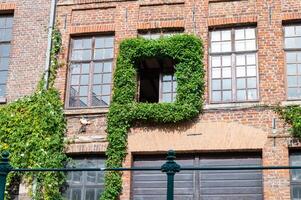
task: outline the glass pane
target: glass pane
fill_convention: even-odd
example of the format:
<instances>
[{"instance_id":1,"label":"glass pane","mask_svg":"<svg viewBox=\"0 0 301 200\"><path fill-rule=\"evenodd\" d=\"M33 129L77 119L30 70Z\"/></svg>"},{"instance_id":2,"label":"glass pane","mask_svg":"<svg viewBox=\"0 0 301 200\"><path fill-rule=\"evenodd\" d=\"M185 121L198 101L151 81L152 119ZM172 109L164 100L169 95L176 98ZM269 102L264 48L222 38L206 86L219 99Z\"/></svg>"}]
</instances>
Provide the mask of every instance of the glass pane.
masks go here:
<instances>
[{"instance_id":1,"label":"glass pane","mask_svg":"<svg viewBox=\"0 0 301 200\"><path fill-rule=\"evenodd\" d=\"M4 34L3 41L11 41L12 39L12 29L5 29Z\"/></svg>"},{"instance_id":2,"label":"glass pane","mask_svg":"<svg viewBox=\"0 0 301 200\"><path fill-rule=\"evenodd\" d=\"M79 95L82 96L88 96L88 86L81 86L80 89Z\"/></svg>"},{"instance_id":3,"label":"glass pane","mask_svg":"<svg viewBox=\"0 0 301 200\"><path fill-rule=\"evenodd\" d=\"M211 51L214 52L221 52L221 43L219 42L212 42L211 45Z\"/></svg>"},{"instance_id":4,"label":"glass pane","mask_svg":"<svg viewBox=\"0 0 301 200\"><path fill-rule=\"evenodd\" d=\"M101 86L99 85L95 85L97 86L93 86L93 95L100 95L101 93Z\"/></svg>"},{"instance_id":5,"label":"glass pane","mask_svg":"<svg viewBox=\"0 0 301 200\"><path fill-rule=\"evenodd\" d=\"M104 57L105 51L104 49L95 49L94 54L94 59L103 59L105 56Z\"/></svg>"},{"instance_id":6,"label":"glass pane","mask_svg":"<svg viewBox=\"0 0 301 200\"><path fill-rule=\"evenodd\" d=\"M0 71L0 82L1 84L6 83L8 74L8 71Z\"/></svg>"},{"instance_id":7,"label":"glass pane","mask_svg":"<svg viewBox=\"0 0 301 200\"><path fill-rule=\"evenodd\" d=\"M104 183L104 173L100 172L98 172L97 175L97 183L102 184Z\"/></svg>"},{"instance_id":8,"label":"glass pane","mask_svg":"<svg viewBox=\"0 0 301 200\"><path fill-rule=\"evenodd\" d=\"M297 83L297 76L288 76L287 80L288 79L287 83L288 81L288 87L291 87L299 85Z\"/></svg>"},{"instance_id":9,"label":"glass pane","mask_svg":"<svg viewBox=\"0 0 301 200\"><path fill-rule=\"evenodd\" d=\"M245 38L244 35L244 29L237 29L239 30L235 30L235 40L240 40Z\"/></svg>"},{"instance_id":10,"label":"glass pane","mask_svg":"<svg viewBox=\"0 0 301 200\"><path fill-rule=\"evenodd\" d=\"M230 78L231 76L231 68L222 68L222 77L225 78Z\"/></svg>"},{"instance_id":11,"label":"glass pane","mask_svg":"<svg viewBox=\"0 0 301 200\"><path fill-rule=\"evenodd\" d=\"M101 73L102 71L103 63L95 63L94 66L94 73Z\"/></svg>"},{"instance_id":12,"label":"glass pane","mask_svg":"<svg viewBox=\"0 0 301 200\"><path fill-rule=\"evenodd\" d=\"M230 52L231 50L231 42L222 42L222 46L221 49L222 47L222 52Z\"/></svg>"},{"instance_id":13,"label":"glass pane","mask_svg":"<svg viewBox=\"0 0 301 200\"><path fill-rule=\"evenodd\" d=\"M248 54L247 57L247 65L255 65L256 63L256 58L255 54Z\"/></svg>"},{"instance_id":14,"label":"glass pane","mask_svg":"<svg viewBox=\"0 0 301 200\"><path fill-rule=\"evenodd\" d=\"M251 39L255 38L255 29L247 29L245 30L246 38L247 39Z\"/></svg>"},{"instance_id":15,"label":"glass pane","mask_svg":"<svg viewBox=\"0 0 301 200\"><path fill-rule=\"evenodd\" d=\"M88 98L86 97L80 97L79 101L80 99L80 105L78 106L82 107L86 107L88 104Z\"/></svg>"},{"instance_id":16,"label":"glass pane","mask_svg":"<svg viewBox=\"0 0 301 200\"><path fill-rule=\"evenodd\" d=\"M255 82L257 81L256 78L248 78L247 81L247 87L250 88L256 88L257 83Z\"/></svg>"},{"instance_id":17,"label":"glass pane","mask_svg":"<svg viewBox=\"0 0 301 200\"><path fill-rule=\"evenodd\" d=\"M228 90L232 88L231 81L231 79L223 79L222 82L223 89L222 87L223 90Z\"/></svg>"},{"instance_id":18,"label":"glass pane","mask_svg":"<svg viewBox=\"0 0 301 200\"><path fill-rule=\"evenodd\" d=\"M89 83L89 75L81 75L81 85L88 85Z\"/></svg>"},{"instance_id":19,"label":"glass pane","mask_svg":"<svg viewBox=\"0 0 301 200\"><path fill-rule=\"evenodd\" d=\"M104 67L103 71L106 72L112 72L112 62L106 62L104 63Z\"/></svg>"},{"instance_id":20,"label":"glass pane","mask_svg":"<svg viewBox=\"0 0 301 200\"><path fill-rule=\"evenodd\" d=\"M104 57L105 59L112 58L113 58L113 49L105 49L104 52Z\"/></svg>"},{"instance_id":21,"label":"glass pane","mask_svg":"<svg viewBox=\"0 0 301 200\"><path fill-rule=\"evenodd\" d=\"M86 49L91 49L92 47L92 40L90 39L83 39L83 48Z\"/></svg>"},{"instance_id":22,"label":"glass pane","mask_svg":"<svg viewBox=\"0 0 301 200\"><path fill-rule=\"evenodd\" d=\"M237 55L236 58L236 65L245 65L245 55Z\"/></svg>"},{"instance_id":23,"label":"glass pane","mask_svg":"<svg viewBox=\"0 0 301 200\"><path fill-rule=\"evenodd\" d=\"M256 66L248 66L247 69L247 76L256 76Z\"/></svg>"},{"instance_id":24,"label":"glass pane","mask_svg":"<svg viewBox=\"0 0 301 200\"><path fill-rule=\"evenodd\" d=\"M101 101L101 97L99 96L97 96L93 95L92 98L92 106L101 106L102 105Z\"/></svg>"},{"instance_id":25,"label":"glass pane","mask_svg":"<svg viewBox=\"0 0 301 200\"><path fill-rule=\"evenodd\" d=\"M6 23L6 18L4 17L0 17L0 28L5 28L5 23L6 25L5 21Z\"/></svg>"},{"instance_id":26,"label":"glass pane","mask_svg":"<svg viewBox=\"0 0 301 200\"><path fill-rule=\"evenodd\" d=\"M110 96L102 96L102 102L103 104L101 105L109 105L110 103Z\"/></svg>"},{"instance_id":27,"label":"glass pane","mask_svg":"<svg viewBox=\"0 0 301 200\"><path fill-rule=\"evenodd\" d=\"M290 75L296 75L297 73L297 65L293 64L287 64L287 74Z\"/></svg>"},{"instance_id":28,"label":"glass pane","mask_svg":"<svg viewBox=\"0 0 301 200\"><path fill-rule=\"evenodd\" d=\"M72 66L71 64L71 73L74 74L80 74L80 65L73 64Z\"/></svg>"},{"instance_id":29,"label":"glass pane","mask_svg":"<svg viewBox=\"0 0 301 200\"><path fill-rule=\"evenodd\" d=\"M114 38L112 37L106 37L105 40L105 47L114 47Z\"/></svg>"},{"instance_id":30,"label":"glass pane","mask_svg":"<svg viewBox=\"0 0 301 200\"><path fill-rule=\"evenodd\" d=\"M95 200L95 193L94 189L87 189L86 191L86 195L84 196L86 196L85 200Z\"/></svg>"},{"instance_id":31,"label":"glass pane","mask_svg":"<svg viewBox=\"0 0 301 200\"><path fill-rule=\"evenodd\" d=\"M102 37L98 37L96 38L95 39L95 48L104 48L105 44L105 39Z\"/></svg>"},{"instance_id":32,"label":"glass pane","mask_svg":"<svg viewBox=\"0 0 301 200\"><path fill-rule=\"evenodd\" d=\"M82 172L73 172L73 175L72 182L82 182Z\"/></svg>"},{"instance_id":33,"label":"glass pane","mask_svg":"<svg viewBox=\"0 0 301 200\"><path fill-rule=\"evenodd\" d=\"M6 28L12 28L13 26L13 17L7 17L6 20ZM298 30L298 29L297 28L297 30Z\"/></svg>"},{"instance_id":34,"label":"glass pane","mask_svg":"<svg viewBox=\"0 0 301 200\"><path fill-rule=\"evenodd\" d=\"M111 85L103 85L102 88L102 95L109 95L110 93L110 89L111 91L110 86Z\"/></svg>"},{"instance_id":35,"label":"glass pane","mask_svg":"<svg viewBox=\"0 0 301 200\"><path fill-rule=\"evenodd\" d=\"M211 57L212 61L212 67L217 67L221 66L221 57L217 56L219 57Z\"/></svg>"},{"instance_id":36,"label":"glass pane","mask_svg":"<svg viewBox=\"0 0 301 200\"><path fill-rule=\"evenodd\" d=\"M236 70L236 75L237 77L241 77L245 76L245 67L237 67Z\"/></svg>"},{"instance_id":37,"label":"glass pane","mask_svg":"<svg viewBox=\"0 0 301 200\"><path fill-rule=\"evenodd\" d=\"M175 81L173 81L173 92L175 93L177 89L177 82Z\"/></svg>"},{"instance_id":38,"label":"glass pane","mask_svg":"<svg viewBox=\"0 0 301 200\"><path fill-rule=\"evenodd\" d=\"M248 90L248 100L256 100L257 98L257 90L255 89L251 89L253 90Z\"/></svg>"},{"instance_id":39,"label":"glass pane","mask_svg":"<svg viewBox=\"0 0 301 200\"><path fill-rule=\"evenodd\" d=\"M285 38L285 48L297 48L297 44L296 46L297 41L296 38Z\"/></svg>"},{"instance_id":40,"label":"glass pane","mask_svg":"<svg viewBox=\"0 0 301 200\"><path fill-rule=\"evenodd\" d=\"M80 75L72 75L71 78L71 85L79 85L79 81Z\"/></svg>"},{"instance_id":41,"label":"glass pane","mask_svg":"<svg viewBox=\"0 0 301 200\"><path fill-rule=\"evenodd\" d=\"M227 31L222 31L222 40L231 40L231 31L229 30Z\"/></svg>"},{"instance_id":42,"label":"glass pane","mask_svg":"<svg viewBox=\"0 0 301 200\"><path fill-rule=\"evenodd\" d=\"M295 34L295 27L293 26L288 26L286 27L285 28L285 35L286 37L290 36L294 36Z\"/></svg>"},{"instance_id":43,"label":"glass pane","mask_svg":"<svg viewBox=\"0 0 301 200\"><path fill-rule=\"evenodd\" d=\"M110 74L103 74L103 83L111 83L112 76L111 78L112 75Z\"/></svg>"},{"instance_id":44,"label":"glass pane","mask_svg":"<svg viewBox=\"0 0 301 200\"><path fill-rule=\"evenodd\" d=\"M213 91L212 94L212 100L215 101L221 101L221 92L219 91Z\"/></svg>"},{"instance_id":45,"label":"glass pane","mask_svg":"<svg viewBox=\"0 0 301 200\"><path fill-rule=\"evenodd\" d=\"M246 91L244 90L237 90L237 99L238 101L242 101L246 100Z\"/></svg>"},{"instance_id":46,"label":"glass pane","mask_svg":"<svg viewBox=\"0 0 301 200\"><path fill-rule=\"evenodd\" d=\"M294 190L292 192L293 200L300 200L301 198L301 187L299 186L294 186L296 185L292 186L292 190Z\"/></svg>"},{"instance_id":47,"label":"glass pane","mask_svg":"<svg viewBox=\"0 0 301 200\"><path fill-rule=\"evenodd\" d=\"M163 75L163 81L171 81L172 79L172 75Z\"/></svg>"},{"instance_id":48,"label":"glass pane","mask_svg":"<svg viewBox=\"0 0 301 200\"><path fill-rule=\"evenodd\" d=\"M70 96L78 96L79 92L79 87L77 86L71 86L70 91Z\"/></svg>"},{"instance_id":49,"label":"glass pane","mask_svg":"<svg viewBox=\"0 0 301 200\"><path fill-rule=\"evenodd\" d=\"M0 96L3 96L1 97L5 96L6 92L6 87L3 83L1 86L0 84Z\"/></svg>"},{"instance_id":50,"label":"glass pane","mask_svg":"<svg viewBox=\"0 0 301 200\"><path fill-rule=\"evenodd\" d=\"M75 60L82 60L82 50L74 50L72 53L72 59Z\"/></svg>"},{"instance_id":51,"label":"glass pane","mask_svg":"<svg viewBox=\"0 0 301 200\"><path fill-rule=\"evenodd\" d=\"M231 66L231 56L223 56L222 59L222 65L225 66Z\"/></svg>"},{"instance_id":52,"label":"glass pane","mask_svg":"<svg viewBox=\"0 0 301 200\"><path fill-rule=\"evenodd\" d=\"M235 41L235 50L238 51L244 51L245 49L245 41L244 40L242 41Z\"/></svg>"},{"instance_id":53,"label":"glass pane","mask_svg":"<svg viewBox=\"0 0 301 200\"><path fill-rule=\"evenodd\" d=\"M8 57L10 52L10 45L6 44L5 45L1 45L0 48L0 56L3 57Z\"/></svg>"},{"instance_id":54,"label":"glass pane","mask_svg":"<svg viewBox=\"0 0 301 200\"><path fill-rule=\"evenodd\" d=\"M211 41L220 41L221 39L221 35L220 31L214 31L212 32L211 33Z\"/></svg>"},{"instance_id":55,"label":"glass pane","mask_svg":"<svg viewBox=\"0 0 301 200\"><path fill-rule=\"evenodd\" d=\"M223 101L230 101L232 99L231 92L232 91L223 91Z\"/></svg>"},{"instance_id":56,"label":"glass pane","mask_svg":"<svg viewBox=\"0 0 301 200\"><path fill-rule=\"evenodd\" d=\"M94 74L93 77L93 84L101 84L102 82L102 75L100 74Z\"/></svg>"},{"instance_id":57,"label":"glass pane","mask_svg":"<svg viewBox=\"0 0 301 200\"><path fill-rule=\"evenodd\" d=\"M81 200L81 190L79 189L72 189L72 200Z\"/></svg>"},{"instance_id":58,"label":"glass pane","mask_svg":"<svg viewBox=\"0 0 301 200\"><path fill-rule=\"evenodd\" d=\"M171 82L163 82L163 88L162 86L163 93L167 92L171 92L172 90L172 86Z\"/></svg>"},{"instance_id":59,"label":"glass pane","mask_svg":"<svg viewBox=\"0 0 301 200\"><path fill-rule=\"evenodd\" d=\"M85 60L91 60L91 50L82 50L83 54L82 59Z\"/></svg>"},{"instance_id":60,"label":"glass pane","mask_svg":"<svg viewBox=\"0 0 301 200\"><path fill-rule=\"evenodd\" d=\"M212 80L212 90L221 90L221 80Z\"/></svg>"},{"instance_id":61,"label":"glass pane","mask_svg":"<svg viewBox=\"0 0 301 200\"><path fill-rule=\"evenodd\" d=\"M256 50L256 41L254 40L247 40L246 43L246 50Z\"/></svg>"},{"instance_id":62,"label":"glass pane","mask_svg":"<svg viewBox=\"0 0 301 200\"><path fill-rule=\"evenodd\" d=\"M96 172L87 172L87 176L86 177L87 183L96 183Z\"/></svg>"},{"instance_id":63,"label":"glass pane","mask_svg":"<svg viewBox=\"0 0 301 200\"><path fill-rule=\"evenodd\" d=\"M221 69L219 68L213 68L212 71L212 78L221 78Z\"/></svg>"},{"instance_id":64,"label":"glass pane","mask_svg":"<svg viewBox=\"0 0 301 200\"><path fill-rule=\"evenodd\" d=\"M171 93L166 93L168 94L163 94L162 97L162 102L172 102L172 97Z\"/></svg>"},{"instance_id":65,"label":"glass pane","mask_svg":"<svg viewBox=\"0 0 301 200\"><path fill-rule=\"evenodd\" d=\"M237 80L237 89L245 89L246 87L246 79L242 78L238 79Z\"/></svg>"},{"instance_id":66,"label":"glass pane","mask_svg":"<svg viewBox=\"0 0 301 200\"><path fill-rule=\"evenodd\" d=\"M0 70L7 70L8 68L9 63L9 59L7 58L1 58L0 66Z\"/></svg>"},{"instance_id":67,"label":"glass pane","mask_svg":"<svg viewBox=\"0 0 301 200\"><path fill-rule=\"evenodd\" d=\"M82 40L80 39L77 39L73 40L73 49L82 49Z\"/></svg>"},{"instance_id":68,"label":"glass pane","mask_svg":"<svg viewBox=\"0 0 301 200\"><path fill-rule=\"evenodd\" d=\"M301 52L298 52L297 55L297 62L300 63L301 63Z\"/></svg>"},{"instance_id":69,"label":"glass pane","mask_svg":"<svg viewBox=\"0 0 301 200\"><path fill-rule=\"evenodd\" d=\"M89 69L90 65L88 64L82 64L82 74L88 74L89 73Z\"/></svg>"},{"instance_id":70,"label":"glass pane","mask_svg":"<svg viewBox=\"0 0 301 200\"><path fill-rule=\"evenodd\" d=\"M295 27L295 32L297 36L301 36L301 26L300 25Z\"/></svg>"},{"instance_id":71,"label":"glass pane","mask_svg":"<svg viewBox=\"0 0 301 200\"><path fill-rule=\"evenodd\" d=\"M296 53L286 53L286 62L289 63L296 63L297 61L297 57Z\"/></svg>"},{"instance_id":72,"label":"glass pane","mask_svg":"<svg viewBox=\"0 0 301 200\"><path fill-rule=\"evenodd\" d=\"M300 93L299 95L298 93L298 89L296 88L288 88L288 97L291 98L297 98L301 97Z\"/></svg>"}]
</instances>

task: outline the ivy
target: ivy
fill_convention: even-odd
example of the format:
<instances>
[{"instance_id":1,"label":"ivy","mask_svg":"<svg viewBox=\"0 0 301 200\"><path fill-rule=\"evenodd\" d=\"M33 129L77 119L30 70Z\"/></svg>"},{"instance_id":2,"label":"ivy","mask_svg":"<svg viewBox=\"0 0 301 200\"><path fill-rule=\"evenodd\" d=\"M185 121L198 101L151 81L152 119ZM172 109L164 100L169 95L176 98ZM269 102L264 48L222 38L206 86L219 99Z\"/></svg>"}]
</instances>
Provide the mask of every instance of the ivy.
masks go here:
<instances>
[{"instance_id":1,"label":"ivy","mask_svg":"<svg viewBox=\"0 0 301 200\"><path fill-rule=\"evenodd\" d=\"M55 168L62 167L67 158L64 152L64 135L66 128L66 121L64 116L63 107L59 93L53 86L54 81L59 64L57 57L61 47L61 37L59 31L55 29L52 36L53 43L51 53L51 63L49 81L49 89L44 89L45 80L41 80L37 90L32 95L24 97L0 108L0 151L9 150L10 154L10 160L13 167L18 168ZM58 200L62 198L60 189L65 179L63 173L10 173L7 184L7 190L14 189L14 185L18 185L21 179L30 185L35 185L30 189L34 200ZM6 199L11 199L11 192L6 191Z\"/></svg>"},{"instance_id":2,"label":"ivy","mask_svg":"<svg viewBox=\"0 0 301 200\"><path fill-rule=\"evenodd\" d=\"M202 109L203 101L202 97L204 92L204 72L202 60L203 56L203 47L200 39L191 35L174 35L176 36L161 38L158 40L147 40L142 38L128 39L123 41L120 45L120 51L117 60L117 65L114 77L113 99L108 113L107 130L108 135L107 139L109 143L106 154L107 156L106 167L121 167L126 155L127 139L127 133L134 121L152 121L160 123L175 123L190 119L198 115ZM173 103L139 103L135 101L135 97L137 89L137 63L142 60L149 57L170 58L176 63L175 67L176 71L175 74L178 83L176 101ZM107 172L105 175L105 190L101 197L101 200L110 200L117 199L122 189L122 181L120 172Z\"/></svg>"},{"instance_id":3,"label":"ivy","mask_svg":"<svg viewBox=\"0 0 301 200\"><path fill-rule=\"evenodd\" d=\"M289 106L283 107L278 106L276 109L276 111L285 121L287 123L291 125L290 131L293 136L296 137L301 138L301 106L299 105L293 105Z\"/></svg>"}]
</instances>

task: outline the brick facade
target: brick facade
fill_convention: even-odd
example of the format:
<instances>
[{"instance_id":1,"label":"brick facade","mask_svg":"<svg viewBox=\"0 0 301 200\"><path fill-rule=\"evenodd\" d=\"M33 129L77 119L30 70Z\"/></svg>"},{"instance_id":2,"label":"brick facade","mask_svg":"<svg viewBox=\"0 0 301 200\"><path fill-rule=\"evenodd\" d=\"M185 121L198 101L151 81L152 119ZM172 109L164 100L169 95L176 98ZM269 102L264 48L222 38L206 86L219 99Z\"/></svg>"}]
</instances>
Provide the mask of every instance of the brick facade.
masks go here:
<instances>
[{"instance_id":1,"label":"brick facade","mask_svg":"<svg viewBox=\"0 0 301 200\"><path fill-rule=\"evenodd\" d=\"M31 94L36 89L37 83L41 78L44 70L46 56L48 28L50 7L50 2L45 0L37 0L33 5L33 2L29 0L0 0L0 14L13 14L13 27L11 44L6 92L5 101L9 102L15 100L20 97Z\"/></svg>"},{"instance_id":2,"label":"brick facade","mask_svg":"<svg viewBox=\"0 0 301 200\"><path fill-rule=\"evenodd\" d=\"M124 162L124 167L130 167L135 154L155 154L165 152L169 149L173 148L182 153L197 152L235 152L256 151L261 153L264 166L275 165L289 165L289 138L287 127L274 112L261 106L263 105L286 104L291 103L286 100L285 56L283 48L283 25L295 21L301 20L301 1L292 0L162 0L126 1L122 0L58 0L57 19L63 38L63 44L64 50L61 57L67 64L71 37L81 35L110 34L115 36L115 59L118 52L118 45L124 38L137 37L138 31L142 30L168 28L183 28L186 33L195 34L203 39L205 52L204 60L206 72L206 80L209 80L208 50L209 46L209 30L222 27L235 27L243 25L252 25L257 27L259 94L259 101L247 103L215 104L210 104L208 84L207 83L205 98L206 102L204 113L191 122L175 125L137 124L130 130L128 138L129 142L128 154ZM104 153L107 145L105 138L106 134L106 119L107 108L70 109L66 107L66 113L68 124L67 136L72 141L68 148L69 152L73 154L94 153ZM288 170L264 171L263 178L265 200L287 200L291 198L290 185L290 176ZM62 99L66 99L66 91L68 79L68 65L59 70L56 86L61 91ZM124 185L120 200L130 200L131 174L127 172L123 175ZM91 123L82 132L80 121L81 117L86 117ZM276 133L272 133L272 119L276 117Z\"/></svg>"}]
</instances>

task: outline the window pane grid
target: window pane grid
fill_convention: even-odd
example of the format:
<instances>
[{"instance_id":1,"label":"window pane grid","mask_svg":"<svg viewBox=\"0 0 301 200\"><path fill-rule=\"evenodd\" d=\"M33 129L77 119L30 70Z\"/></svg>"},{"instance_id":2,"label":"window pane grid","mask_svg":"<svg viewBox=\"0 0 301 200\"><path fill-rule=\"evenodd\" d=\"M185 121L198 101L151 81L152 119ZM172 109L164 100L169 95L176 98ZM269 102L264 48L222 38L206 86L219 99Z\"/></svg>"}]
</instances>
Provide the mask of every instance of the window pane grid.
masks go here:
<instances>
[{"instance_id":1,"label":"window pane grid","mask_svg":"<svg viewBox=\"0 0 301 200\"><path fill-rule=\"evenodd\" d=\"M211 51L210 55L211 63L210 61L211 69L211 101L216 103L221 102L246 101L253 101L258 99L257 71L256 44L256 37L255 28L244 28L240 29L236 29L221 31L211 31ZM230 37L230 42L234 44L230 50L230 52L223 52L222 48L218 49L213 48L214 42L223 41L223 32L227 32L229 36L224 38Z\"/></svg>"},{"instance_id":2,"label":"window pane grid","mask_svg":"<svg viewBox=\"0 0 301 200\"><path fill-rule=\"evenodd\" d=\"M162 102L171 103L169 102L174 102L176 98L176 92L177 84L176 79L174 74L163 74L162 77L162 90L161 95L162 95L161 100Z\"/></svg>"},{"instance_id":3,"label":"window pane grid","mask_svg":"<svg viewBox=\"0 0 301 200\"><path fill-rule=\"evenodd\" d=\"M297 99L301 99L301 45L300 47L301 41L301 25L294 25L292 26L285 26L284 29L284 33L285 39L284 37L286 56L286 62L287 82L287 98L291 100Z\"/></svg>"},{"instance_id":4,"label":"window pane grid","mask_svg":"<svg viewBox=\"0 0 301 200\"><path fill-rule=\"evenodd\" d=\"M82 66L77 69L71 67L70 83L69 104L70 107L83 107L108 106L110 102L111 94L112 74L113 52L114 54L113 44L114 42L113 37L91 37L93 38L74 39L73 42L72 57L76 59L71 61L74 66ZM86 56L81 52L89 50ZM78 55L73 57L74 53Z\"/></svg>"}]
</instances>

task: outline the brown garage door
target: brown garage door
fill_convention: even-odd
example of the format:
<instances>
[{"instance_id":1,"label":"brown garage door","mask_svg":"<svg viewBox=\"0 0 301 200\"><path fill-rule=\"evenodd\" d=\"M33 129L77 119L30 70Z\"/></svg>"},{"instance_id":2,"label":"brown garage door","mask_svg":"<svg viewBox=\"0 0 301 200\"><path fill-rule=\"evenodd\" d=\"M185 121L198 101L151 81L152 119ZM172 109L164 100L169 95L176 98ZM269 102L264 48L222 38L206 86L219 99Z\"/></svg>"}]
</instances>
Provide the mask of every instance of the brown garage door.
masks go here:
<instances>
[{"instance_id":1,"label":"brown garage door","mask_svg":"<svg viewBox=\"0 0 301 200\"><path fill-rule=\"evenodd\" d=\"M246 171L183 171L175 175L175 200L263 200L262 189L262 175L261 171L255 170L250 170ZM132 179L132 200L166 200L166 174L157 171L155 172L148 172L141 171L137 172L133 172ZM182 156L177 159L177 162L182 166L255 166L261 166L261 160L260 156L254 155L247 155L231 156L227 155L217 156L198 156ZM134 159L134 167L155 166L160 166L165 163L164 157L146 156L139 156Z\"/></svg>"}]
</instances>

